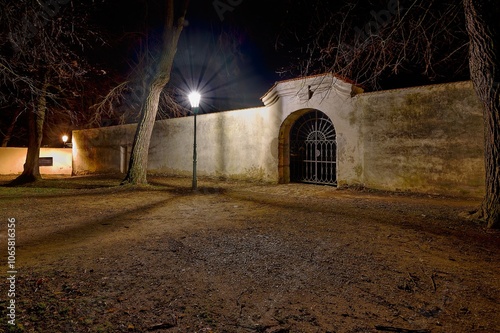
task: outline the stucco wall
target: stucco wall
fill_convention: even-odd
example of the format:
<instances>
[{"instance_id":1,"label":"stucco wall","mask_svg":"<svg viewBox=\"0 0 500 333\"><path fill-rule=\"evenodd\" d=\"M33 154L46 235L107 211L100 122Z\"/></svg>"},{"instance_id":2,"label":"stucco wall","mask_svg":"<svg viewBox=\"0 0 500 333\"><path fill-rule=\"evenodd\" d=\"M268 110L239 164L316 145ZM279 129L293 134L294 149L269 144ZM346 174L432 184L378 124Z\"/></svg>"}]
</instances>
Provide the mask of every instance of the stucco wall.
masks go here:
<instances>
[{"instance_id":1,"label":"stucco wall","mask_svg":"<svg viewBox=\"0 0 500 333\"><path fill-rule=\"evenodd\" d=\"M121 153L129 154L127 147L131 146L136 125L123 125L121 126L116 126L83 130L76 130L72 132L73 162L73 173L77 175L95 173L113 173L120 172L123 166Z\"/></svg>"},{"instance_id":2,"label":"stucco wall","mask_svg":"<svg viewBox=\"0 0 500 333\"><path fill-rule=\"evenodd\" d=\"M197 132L198 174L216 177L229 177L243 179L251 179L265 181L271 181L276 178L275 169L277 161L272 152L278 148L273 140L277 135L277 131L270 120L270 114L268 108L254 108L249 109L208 114L197 116ZM190 175L192 171L193 129L193 117L174 119L174 120L159 122L154 132L153 137L154 146L152 147L148 167L151 172L181 174Z\"/></svg>"},{"instance_id":3,"label":"stucco wall","mask_svg":"<svg viewBox=\"0 0 500 333\"><path fill-rule=\"evenodd\" d=\"M40 173L43 175L72 175L72 150L67 148L41 148L39 157L53 157L53 166L40 166ZM3 147L0 150L0 174L6 175L22 173L24 164L26 159L27 148Z\"/></svg>"},{"instance_id":4,"label":"stucco wall","mask_svg":"<svg viewBox=\"0 0 500 333\"><path fill-rule=\"evenodd\" d=\"M271 121L272 116L266 107L197 115L197 130L198 174L215 177L226 177L267 181L276 180L277 150L278 123ZM136 125L126 125L97 129L73 131L74 165L75 173L80 174L100 172L120 172L124 154L129 155ZM157 121L153 131L149 153L148 170L152 173L183 175L190 175L192 171L193 155L193 117Z\"/></svg>"},{"instance_id":5,"label":"stucco wall","mask_svg":"<svg viewBox=\"0 0 500 333\"><path fill-rule=\"evenodd\" d=\"M463 82L370 93L362 93L352 85L329 75L280 82L270 89L263 98L264 107L207 114L197 116L198 132L198 175L275 182L289 182L289 129L302 114L314 110L322 111L331 119L337 133L337 179L339 185L362 184L371 188L455 195L480 196L484 193L483 135L482 110L470 82ZM73 132L73 167L76 174L88 173L125 172L135 129L135 124ZM190 176L192 172L193 116L156 122L152 137L148 166L149 172Z\"/></svg>"},{"instance_id":6,"label":"stucco wall","mask_svg":"<svg viewBox=\"0 0 500 333\"><path fill-rule=\"evenodd\" d=\"M473 90L470 82L447 84L363 94L356 97L356 107L362 111L363 117L362 132L364 147L364 155L363 182L367 187L392 190L409 190L430 193L481 196L484 191L483 126L481 106Z\"/></svg>"}]
</instances>

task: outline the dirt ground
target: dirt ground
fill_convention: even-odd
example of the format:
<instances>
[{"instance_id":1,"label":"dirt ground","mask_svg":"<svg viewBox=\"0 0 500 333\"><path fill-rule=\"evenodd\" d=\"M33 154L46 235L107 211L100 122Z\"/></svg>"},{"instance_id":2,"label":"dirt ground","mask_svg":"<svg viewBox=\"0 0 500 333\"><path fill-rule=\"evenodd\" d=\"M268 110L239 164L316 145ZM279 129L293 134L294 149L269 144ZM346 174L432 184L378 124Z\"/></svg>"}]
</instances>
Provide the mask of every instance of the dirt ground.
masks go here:
<instances>
[{"instance_id":1,"label":"dirt ground","mask_svg":"<svg viewBox=\"0 0 500 333\"><path fill-rule=\"evenodd\" d=\"M8 281L4 279L0 297L1 313L0 332L260 332L275 333L298 332L444 332L449 333L500 332L500 234L461 216L480 205L478 200L348 189L301 184L275 185L199 180L200 190L192 194L188 178L150 177L150 186L137 189L119 186L119 177L86 176L67 179L48 179L35 186L20 188L0 187L1 235L1 270L7 273L7 218L16 218L16 326L7 325Z\"/></svg>"}]
</instances>

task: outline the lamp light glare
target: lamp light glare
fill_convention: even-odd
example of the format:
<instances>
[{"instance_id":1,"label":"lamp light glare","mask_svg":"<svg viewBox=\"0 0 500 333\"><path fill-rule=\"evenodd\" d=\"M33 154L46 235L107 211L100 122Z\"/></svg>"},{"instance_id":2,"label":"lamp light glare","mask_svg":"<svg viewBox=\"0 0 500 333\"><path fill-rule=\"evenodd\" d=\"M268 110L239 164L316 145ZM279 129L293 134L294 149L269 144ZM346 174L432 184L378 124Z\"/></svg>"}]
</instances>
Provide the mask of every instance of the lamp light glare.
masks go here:
<instances>
[{"instance_id":1,"label":"lamp light glare","mask_svg":"<svg viewBox=\"0 0 500 333\"><path fill-rule=\"evenodd\" d=\"M201 95L197 92L191 92L188 96L190 103L192 108L196 108L199 107L199 103L201 98Z\"/></svg>"},{"instance_id":2,"label":"lamp light glare","mask_svg":"<svg viewBox=\"0 0 500 333\"><path fill-rule=\"evenodd\" d=\"M68 136L67 135L63 135L62 138L63 143L66 143L68 140Z\"/></svg>"}]
</instances>

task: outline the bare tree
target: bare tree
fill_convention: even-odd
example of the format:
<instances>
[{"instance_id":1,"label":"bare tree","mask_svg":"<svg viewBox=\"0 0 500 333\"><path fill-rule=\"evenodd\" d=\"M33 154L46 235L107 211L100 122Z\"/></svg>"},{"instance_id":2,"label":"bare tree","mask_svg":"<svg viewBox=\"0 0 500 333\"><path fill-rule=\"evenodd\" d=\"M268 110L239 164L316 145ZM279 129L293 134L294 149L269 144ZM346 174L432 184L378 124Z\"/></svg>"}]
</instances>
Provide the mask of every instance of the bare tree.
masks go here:
<instances>
[{"instance_id":1,"label":"bare tree","mask_svg":"<svg viewBox=\"0 0 500 333\"><path fill-rule=\"evenodd\" d=\"M463 0L466 15L467 29L470 39L470 48L469 59L471 76L476 92L483 104L485 141L486 194L481 208L477 216L487 221L489 228L500 228L500 25L499 21L500 8L495 0L481 0L477 1Z\"/></svg>"},{"instance_id":2,"label":"bare tree","mask_svg":"<svg viewBox=\"0 0 500 333\"><path fill-rule=\"evenodd\" d=\"M69 0L47 1L13 1L1 0L0 22L1 28L0 39L0 83L2 87L0 100L28 113L29 127L28 151L22 174L13 181L11 186L41 179L38 162L44 127L49 106L54 109L65 109L64 105L65 99L75 95L75 83L89 70L84 59L77 51L82 49L90 39L99 39L86 23L86 12Z\"/></svg>"},{"instance_id":3,"label":"bare tree","mask_svg":"<svg viewBox=\"0 0 500 333\"><path fill-rule=\"evenodd\" d=\"M160 96L156 120L186 116L192 112L187 106L187 95L196 87L203 95L203 112L215 112L233 107L241 108L248 107L245 96L239 94L245 84L250 85L253 73L248 68L249 58L241 50L243 38L236 28L219 26L221 22L212 24L209 29L193 26L179 38L176 54L168 84L164 87ZM117 78L105 96L100 96L99 101L92 106L92 119L87 123L91 126L100 126L137 123L141 115L142 106L147 96L148 86L151 81L161 53L155 46L163 44L162 36L150 32L155 25L151 22L156 20L146 13L155 9L145 7L142 20L144 24L119 36L120 39L126 39L127 43L135 46L126 58L128 73L125 77Z\"/></svg>"},{"instance_id":4,"label":"bare tree","mask_svg":"<svg viewBox=\"0 0 500 333\"><path fill-rule=\"evenodd\" d=\"M468 41L464 23L463 8L459 5L447 1L427 0L388 0L367 2L349 1L339 5L322 0L292 2L299 10L289 11L276 42L277 49L287 51L290 55L289 66L284 66L281 71L285 75L301 76L329 72L353 81L369 90L403 85L401 78L405 79L407 84L435 82L466 77L467 71L467 62L466 58ZM300 20L302 16L307 16L309 20ZM291 0L284 0L291 6Z\"/></svg>"},{"instance_id":5,"label":"bare tree","mask_svg":"<svg viewBox=\"0 0 500 333\"><path fill-rule=\"evenodd\" d=\"M151 77L148 80L145 87L145 99L142 104L140 117L133 143L131 153L128 172L122 183L136 185L147 184L147 171L148 153L151 136L158 110L160 98L165 87L169 81L173 63L177 48L177 44L184 25L189 0L167 0L165 8L165 19L162 37L162 47L156 63L154 64Z\"/></svg>"},{"instance_id":6,"label":"bare tree","mask_svg":"<svg viewBox=\"0 0 500 333\"><path fill-rule=\"evenodd\" d=\"M130 71L125 77L118 77L114 78L111 88L105 96L99 96L97 103L93 104L90 108L89 115L92 117L85 122L87 126L121 125L129 123L137 123L141 115L142 104L146 98L148 80L152 74L151 68L155 61L154 52L149 47L150 42L154 42L146 35L141 34L138 40L134 40L134 44L139 44L139 48L135 52L133 57L127 61ZM156 120L161 119L180 117L189 112L172 98L175 94L175 89L167 86L161 92Z\"/></svg>"}]
</instances>

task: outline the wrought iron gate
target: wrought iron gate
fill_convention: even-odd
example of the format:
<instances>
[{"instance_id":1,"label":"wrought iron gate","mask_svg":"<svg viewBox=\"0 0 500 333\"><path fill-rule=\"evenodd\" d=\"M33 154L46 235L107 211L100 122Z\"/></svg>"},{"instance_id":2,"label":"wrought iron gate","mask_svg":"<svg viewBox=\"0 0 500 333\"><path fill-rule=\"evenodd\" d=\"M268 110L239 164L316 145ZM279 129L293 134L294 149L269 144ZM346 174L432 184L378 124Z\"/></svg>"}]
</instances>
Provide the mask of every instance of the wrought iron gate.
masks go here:
<instances>
[{"instance_id":1,"label":"wrought iron gate","mask_svg":"<svg viewBox=\"0 0 500 333\"><path fill-rule=\"evenodd\" d=\"M299 118L291 128L290 137L290 181L295 182L302 182L320 184L336 185L336 134L333 124L327 115L320 111L316 110L308 113Z\"/></svg>"}]
</instances>

